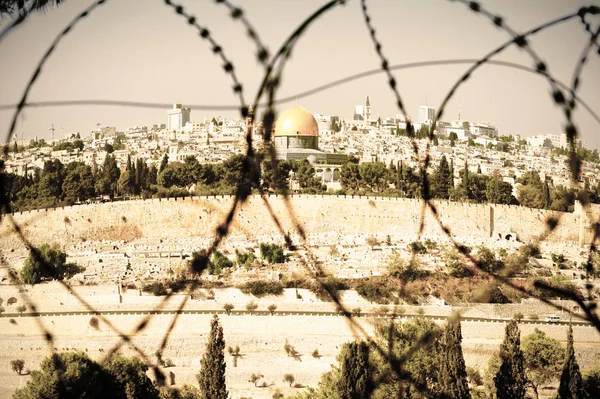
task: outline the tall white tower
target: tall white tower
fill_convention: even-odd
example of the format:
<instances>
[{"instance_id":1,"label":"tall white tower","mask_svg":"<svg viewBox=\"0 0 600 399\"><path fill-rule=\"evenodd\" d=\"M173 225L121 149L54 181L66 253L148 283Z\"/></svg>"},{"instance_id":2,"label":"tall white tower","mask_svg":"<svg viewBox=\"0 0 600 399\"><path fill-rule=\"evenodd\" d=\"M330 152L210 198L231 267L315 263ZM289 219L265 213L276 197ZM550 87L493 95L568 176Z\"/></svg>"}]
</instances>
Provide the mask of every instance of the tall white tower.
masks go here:
<instances>
[{"instance_id":1,"label":"tall white tower","mask_svg":"<svg viewBox=\"0 0 600 399\"><path fill-rule=\"evenodd\" d=\"M183 108L181 104L174 104L172 109L167 112L168 116L167 125L167 129L172 130L181 130L186 123L190 121L190 115L191 111L190 108Z\"/></svg>"}]
</instances>

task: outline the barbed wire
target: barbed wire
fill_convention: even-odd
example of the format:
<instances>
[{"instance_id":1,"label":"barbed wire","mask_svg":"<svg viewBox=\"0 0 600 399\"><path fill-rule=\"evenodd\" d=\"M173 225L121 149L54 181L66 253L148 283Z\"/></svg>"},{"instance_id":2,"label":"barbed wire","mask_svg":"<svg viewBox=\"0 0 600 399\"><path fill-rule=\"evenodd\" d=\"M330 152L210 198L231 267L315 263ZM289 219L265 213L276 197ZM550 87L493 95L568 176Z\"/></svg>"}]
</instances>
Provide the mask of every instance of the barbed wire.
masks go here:
<instances>
[{"instance_id":1,"label":"barbed wire","mask_svg":"<svg viewBox=\"0 0 600 399\"><path fill-rule=\"evenodd\" d=\"M119 337L119 341L107 352L106 357L112 356L124 345L129 345L153 371L158 385L164 385L165 379L160 360L191 293L201 284L200 276L207 267L209 258L228 235L239 208L249 197L253 183L258 181L258 172L264 159L270 161L277 178L277 158L271 135L276 115L274 105L287 102L292 99L316 94L333 87L379 73L384 73L399 110L406 116L406 110L392 70L439 65L472 64L455 83L444 98L429 129L425 152L421 157L411 121L407 119L406 128L411 140L413 152L420 165L422 207L418 232L419 238L423 234L426 212L430 211L436 222L457 251L470 263L465 266L529 297L533 297L558 310L558 305L515 283L503 271L492 273L454 237L450 228L442 222L436 203L431 199L427 171L431 160L430 153L431 144L436 137L435 128L449 102L460 86L467 82L475 70L484 65L495 65L519 69L545 77L550 87L554 102L563 110L565 117L565 130L569 144L572 183L579 177L581 162L577 157L575 145L578 133L572 119L573 110L578 102L600 123L600 117L576 94L581 85L581 75L592 50L599 47L600 28L593 32L587 16L600 14L598 6L583 7L576 12L547 22L521 34L506 25L503 18L489 11L474 1L458 0L473 12L489 19L493 25L509 34L512 39L479 59L443 60L401 64L391 66L383 52L383 44L378 40L374 23L368 12L366 0L360 2L364 19L380 63L380 68L345 77L293 96L277 100L277 94L286 64L296 43L320 16L347 2L340 0L329 1L319 8L291 33L272 58L242 9L225 0L215 0L229 9L231 19L242 22L248 36L256 47L256 57L264 68L264 76L252 104L254 112L250 113L244 98L243 87L237 77L232 63L225 55L223 49L206 28L199 24L196 17L186 12L183 6L164 0L165 4L170 7L198 32L200 37L210 43L212 52L221 58L224 72L232 77L234 92L240 100L240 106L193 106L194 108L210 110L239 110L241 116L250 120L246 136L247 148L241 179L237 186L234 199L225 217L215 230L215 235L204 256L189 265L196 278L186 283L184 289L187 294L179 304L155 353L156 361L152 361L145 351L132 342L132 338L144 330L154 315L160 312L180 289L170 291L156 306L150 314L142 318L129 333L124 333L65 282L60 282L67 292ZM528 41L528 37L578 17L590 37L574 70L571 86L567 86L551 75L547 64L540 59ZM297 247L291 235L284 231L281 219L285 217L290 220L298 236L299 244L310 255L301 263L309 270L315 270L314 281L326 294L345 318L355 339L368 339L369 335L343 303L338 293L323 282L324 270L314 259L304 227L295 212L287 187L281 188L286 215L277 215L259 184L259 194L269 217L274 223L288 248ZM38 64L17 105L0 105L0 110L16 108L5 141L10 142L19 114L27 107L90 105L106 105L151 108L163 108L166 104L101 100L42 101L27 102L30 90L41 74L43 67L63 38L70 33L77 24L106 1L98 0L73 19L56 37ZM393 353L390 339L387 348L374 342L374 348L389 364L399 381L411 381L410 377L401 368L419 348L429 345L436 337L434 332L420 338L411 350L399 357ZM600 332L600 325L595 302L587 303L581 294L552 286L540 280L536 280L533 287L565 297L577 303L584 315L567 310L570 315L588 321ZM33 300L26 294L23 283L3 258L2 265L8 269L11 282L19 287L20 295L35 316L37 325L50 349L54 353L54 335L42 321ZM50 271L51 265L47 264L12 216L10 202L2 197L0 216L8 220L19 239L37 262ZM534 62L535 68L490 59L514 44L524 50ZM264 107L262 118L265 148L259 151L254 148L252 139L257 113ZM541 243L560 223L560 215L546 219L546 228L536 240ZM600 221L592 220L594 235L589 249L588 264L600 238ZM4 39L15 27L25 21L27 15L21 15L0 33L0 40ZM585 215L589 214L589 202L585 196L579 195ZM0 187L5 187L3 172L0 176ZM484 292L477 296L481 299L488 294ZM461 311L451 317L461 318ZM566 100L564 92L568 92L570 98ZM394 308L392 319L398 314Z\"/></svg>"}]
</instances>

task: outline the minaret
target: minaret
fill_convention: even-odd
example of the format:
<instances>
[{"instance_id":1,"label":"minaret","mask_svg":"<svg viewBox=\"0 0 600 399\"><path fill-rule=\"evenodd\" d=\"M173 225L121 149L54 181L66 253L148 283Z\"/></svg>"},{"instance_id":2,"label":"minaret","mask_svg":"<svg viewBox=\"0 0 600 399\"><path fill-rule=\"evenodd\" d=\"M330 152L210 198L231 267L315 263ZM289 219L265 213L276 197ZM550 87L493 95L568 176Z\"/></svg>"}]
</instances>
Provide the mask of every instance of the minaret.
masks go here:
<instances>
[{"instance_id":1,"label":"minaret","mask_svg":"<svg viewBox=\"0 0 600 399\"><path fill-rule=\"evenodd\" d=\"M369 97L368 95L366 99L365 114L365 118L367 123L370 123L371 119L371 107Z\"/></svg>"}]
</instances>

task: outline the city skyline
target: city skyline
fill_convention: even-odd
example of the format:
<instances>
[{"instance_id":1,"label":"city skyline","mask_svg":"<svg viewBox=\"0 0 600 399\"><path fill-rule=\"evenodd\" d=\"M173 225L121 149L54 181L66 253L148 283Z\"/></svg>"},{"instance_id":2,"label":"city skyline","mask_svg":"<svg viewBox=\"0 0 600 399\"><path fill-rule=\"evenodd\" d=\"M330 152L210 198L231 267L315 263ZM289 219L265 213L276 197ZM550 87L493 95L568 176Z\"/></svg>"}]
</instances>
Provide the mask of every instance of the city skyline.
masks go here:
<instances>
[{"instance_id":1,"label":"city skyline","mask_svg":"<svg viewBox=\"0 0 600 399\"><path fill-rule=\"evenodd\" d=\"M236 105L231 79L222 71L221 62L182 18L160 3L149 3L142 12L131 2L120 2L118 6L108 3L81 22L56 50L31 92L30 101L94 99L170 103L218 105ZM496 28L485 18L458 4L439 1L434 9L430 3L405 2L400 5L374 1L369 10L390 65L445 59L478 58L509 39L507 34ZM501 134L531 135L563 132L564 115L553 103L547 82L538 76L491 64L477 71L448 104L443 120L455 120L460 108L463 120L492 123ZM353 74L375 69L379 63L362 17L359 2L350 2L327 13L300 38L284 72L279 98L284 98ZM33 16L0 43L0 54L10 54L13 61L2 65L0 105L16 103L38 60L52 39L86 3L67 2L42 14ZM75 130L87 135L99 123L124 130L128 126L165 123L164 110L109 106L70 106L25 109L24 130L18 120L16 132L28 138L38 137L51 138L50 126L55 125L57 138ZM247 103L252 100L263 72L255 57L255 45L246 37L241 23L232 20L223 6L184 2L187 11L197 16L199 23L209 29L231 60L242 84ZM370 95L373 119L400 114L384 74L377 74L303 98L298 102L315 114L339 115L349 120L354 106ZM417 121L418 107L426 104L437 109L445 93L470 65L416 67L393 72L410 117ZM586 36L580 22L572 20L541 33L529 40L555 78L567 84L585 43ZM284 4L251 1L241 5L272 55L294 27L323 3L317 1ZM585 2L541 2L489 1L482 5L506 18L507 23L519 32L578 9ZM593 110L600 109L600 97L594 90L600 83L598 56L591 55L584 70L579 94ZM577 107L574 119L588 148L600 148L600 139L593 135L599 124L581 107ZM532 61L521 51L511 48L497 59L531 67ZM192 122L213 116L240 117L236 111L204 111L192 108ZM0 131L7 135L13 109L0 111ZM277 107L278 114L290 105L291 101ZM403 32L419 32L396 39ZM24 43L28 44L28 51L21 51ZM427 27L417 21L428 20Z\"/></svg>"}]
</instances>

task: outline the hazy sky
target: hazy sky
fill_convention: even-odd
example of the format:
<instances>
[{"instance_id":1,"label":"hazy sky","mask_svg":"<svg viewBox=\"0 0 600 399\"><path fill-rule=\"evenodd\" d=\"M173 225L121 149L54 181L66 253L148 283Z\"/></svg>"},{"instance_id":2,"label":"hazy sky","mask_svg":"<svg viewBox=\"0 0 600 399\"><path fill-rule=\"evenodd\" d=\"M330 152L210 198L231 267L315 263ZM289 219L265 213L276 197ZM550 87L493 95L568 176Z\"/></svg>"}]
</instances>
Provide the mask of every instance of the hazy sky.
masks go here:
<instances>
[{"instance_id":1,"label":"hazy sky","mask_svg":"<svg viewBox=\"0 0 600 399\"><path fill-rule=\"evenodd\" d=\"M201 39L195 30L161 0L109 0L78 25L57 48L30 93L29 101L94 99L213 105L240 105L233 93L230 77L223 72L221 59L211 52L209 43ZM508 39L507 33L493 26L483 15L474 13L460 3L443 0L370 0L367 4L390 65L431 60L479 58ZM478 70L449 103L444 120L455 120L460 105L462 120L488 122L497 126L501 134L528 135L563 132L564 115L552 102L548 83L540 76L504 67L487 65ZM376 68L380 65L366 27L358 0L349 0L346 5L337 7L315 22L300 39L285 70L279 96L283 98L346 76ZM61 6L33 16L0 43L0 105L13 104L18 101L37 63L53 39L75 15L93 2L86 0L69 0ZM122 130L132 126L166 123L166 110L108 106L70 106L25 109L24 129L18 121L18 136L51 138L49 127L54 123L57 138L75 130L87 135L99 123ZM247 101L252 100L264 73L255 56L256 48L246 35L241 21L232 21L226 8L207 0L181 2L200 24L207 27L232 61L244 88ZM374 117L394 116L399 112L384 75L378 74L301 99L299 103L314 113L332 114L350 118L355 104L363 104L368 93ZM272 54L304 19L323 4L325 0L237 0ZM537 34L529 41L557 80L570 84L574 69L588 38L578 18ZM419 105L437 106L454 83L469 68L465 65L424 67L394 72L401 95L412 118L416 120ZM517 31L525 31L544 22L576 11L583 5L600 5L600 1L558 0L497 0L482 2L483 6L504 17L507 24ZM594 52L585 67L579 94L596 112L600 113L600 56ZM600 148L600 125L580 106L575 112L575 121L588 148ZM532 59L523 51L511 48L496 58L532 67ZM192 108L191 119L199 122L206 116L236 116L235 112L204 111ZM14 110L0 111L0 131L4 140ZM279 105L278 113L294 103ZM592 21L594 29L600 20L597 15Z\"/></svg>"}]
</instances>

